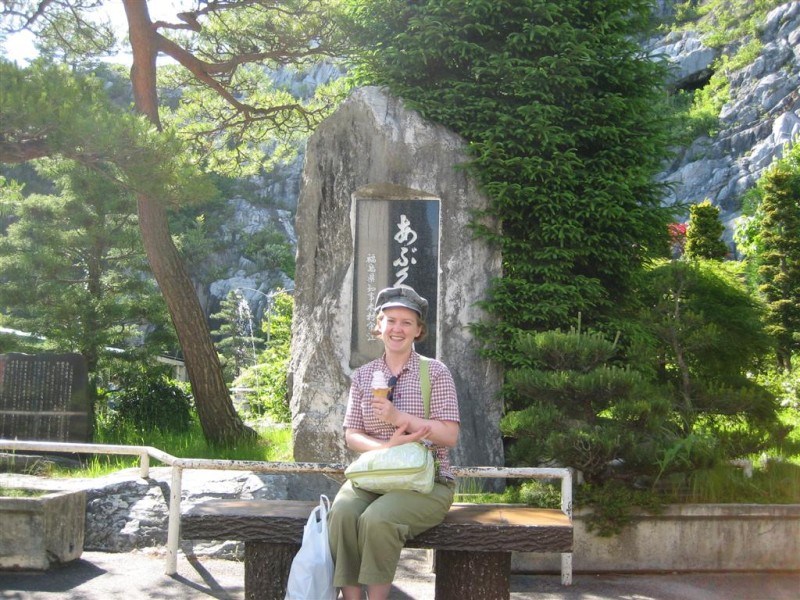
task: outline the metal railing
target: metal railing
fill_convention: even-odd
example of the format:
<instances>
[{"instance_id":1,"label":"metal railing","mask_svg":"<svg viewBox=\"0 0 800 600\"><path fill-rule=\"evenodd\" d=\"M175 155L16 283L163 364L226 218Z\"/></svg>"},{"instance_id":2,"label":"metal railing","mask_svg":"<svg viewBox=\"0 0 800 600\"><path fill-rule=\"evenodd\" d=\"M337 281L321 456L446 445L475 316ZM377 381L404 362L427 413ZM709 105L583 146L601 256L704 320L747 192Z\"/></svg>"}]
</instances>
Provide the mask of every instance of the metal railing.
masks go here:
<instances>
[{"instance_id":1,"label":"metal railing","mask_svg":"<svg viewBox=\"0 0 800 600\"><path fill-rule=\"evenodd\" d=\"M271 473L307 473L342 474L347 465L331 463L291 463L256 461L182 458L175 457L154 447L146 446L28 441L0 439L0 450L105 454L138 456L140 463L140 477L149 478L150 457L171 467L171 477L165 573L173 576L177 571L177 561L180 542L180 509L182 490L182 475L184 469L231 470ZM572 471L566 468L512 468L490 467L463 467L455 466L451 468L456 477L491 478L561 479L561 510L572 521ZM572 585L572 553L561 553L561 581L563 585Z\"/></svg>"}]
</instances>

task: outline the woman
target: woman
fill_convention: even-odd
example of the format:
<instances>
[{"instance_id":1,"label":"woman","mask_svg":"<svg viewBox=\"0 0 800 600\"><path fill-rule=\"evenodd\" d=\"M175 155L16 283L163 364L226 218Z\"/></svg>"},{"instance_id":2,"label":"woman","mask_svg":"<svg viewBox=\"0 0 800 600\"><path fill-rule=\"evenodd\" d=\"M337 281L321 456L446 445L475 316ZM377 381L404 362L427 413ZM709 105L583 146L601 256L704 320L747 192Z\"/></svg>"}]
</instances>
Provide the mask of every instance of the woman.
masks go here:
<instances>
[{"instance_id":1,"label":"woman","mask_svg":"<svg viewBox=\"0 0 800 600\"><path fill-rule=\"evenodd\" d=\"M405 541L440 523L448 512L453 499L454 479L450 469L448 449L456 444L460 425L456 392L451 374L443 363L430 359L430 415L425 418L419 371L420 357L414 350L414 342L422 340L427 332L425 321L428 303L409 286L386 288L377 295L376 308L378 313L375 333L384 343L384 355L357 369L354 374L344 423L346 444L351 450L361 452L418 441L430 446L437 460L438 472L433 491L427 495L412 491L394 491L381 495L353 487L348 480L337 494L328 517L330 545L335 564L334 585L341 588L344 600L361 600L362 585L366 585L369 600L387 599ZM389 397L373 396L371 386L375 370L382 372L391 389Z\"/></svg>"}]
</instances>

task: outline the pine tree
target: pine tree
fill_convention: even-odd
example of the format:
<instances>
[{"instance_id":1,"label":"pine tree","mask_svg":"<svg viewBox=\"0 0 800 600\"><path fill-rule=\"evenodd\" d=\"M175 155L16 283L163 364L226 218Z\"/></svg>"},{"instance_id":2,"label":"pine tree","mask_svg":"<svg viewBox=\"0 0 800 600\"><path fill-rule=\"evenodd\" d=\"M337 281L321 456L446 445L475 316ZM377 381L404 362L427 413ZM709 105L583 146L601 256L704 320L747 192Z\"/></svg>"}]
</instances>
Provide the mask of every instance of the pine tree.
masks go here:
<instances>
[{"instance_id":1,"label":"pine tree","mask_svg":"<svg viewBox=\"0 0 800 600\"><path fill-rule=\"evenodd\" d=\"M109 354L108 347L129 348L132 340L144 340L144 353L163 352L165 343L174 344L174 333L169 325L165 305L151 278L138 232L133 197L113 182L108 165L94 165L92 169L68 160L45 160L38 164L39 175L53 181L57 194L33 194L27 197L12 186L0 187L0 214L8 215L10 223L0 234L0 309L4 315L4 323L12 327L45 337L50 345L60 351L78 351L85 357L90 373L95 373L100 360Z\"/></svg>"},{"instance_id":2,"label":"pine tree","mask_svg":"<svg viewBox=\"0 0 800 600\"><path fill-rule=\"evenodd\" d=\"M508 459L514 464L523 465L562 464L579 469L588 483L603 483L610 475L612 461L623 465L617 475L653 474L659 451L677 436L677 431L669 424L670 404L647 384L641 373L612 364L617 352L616 344L605 339L603 334L572 329L568 332L554 331L520 334L516 341L516 348L525 364L508 372L507 383L515 389L517 400L500 422L503 433L514 440Z\"/></svg>"},{"instance_id":3,"label":"pine tree","mask_svg":"<svg viewBox=\"0 0 800 600\"><path fill-rule=\"evenodd\" d=\"M791 369L792 357L800 348L800 145L795 145L785 158L776 162L765 174L759 183L762 193L758 211L759 263L758 274L761 284L759 288L767 303L767 314L768 330L775 340L778 366L782 371Z\"/></svg>"},{"instance_id":4,"label":"pine tree","mask_svg":"<svg viewBox=\"0 0 800 600\"><path fill-rule=\"evenodd\" d=\"M769 338L764 331L761 305L742 282L741 265L734 261L695 260L673 260L657 264L644 275L641 295L648 307L642 311L642 325L654 338L651 352L643 352L643 361L659 366L655 374L658 382L670 390L675 418L685 435L697 434L713 441L718 455L725 458L736 458L763 451L778 438L770 436L777 428L775 396L747 375L758 370L759 359L769 351Z\"/></svg>"},{"instance_id":5,"label":"pine tree","mask_svg":"<svg viewBox=\"0 0 800 600\"><path fill-rule=\"evenodd\" d=\"M724 226L719 219L720 209L712 204L708 199L698 204L694 205L690 208L690 219L686 234L685 253L686 258L697 258L713 260L722 260L728 255L728 247L721 238L724 231Z\"/></svg>"}]
</instances>

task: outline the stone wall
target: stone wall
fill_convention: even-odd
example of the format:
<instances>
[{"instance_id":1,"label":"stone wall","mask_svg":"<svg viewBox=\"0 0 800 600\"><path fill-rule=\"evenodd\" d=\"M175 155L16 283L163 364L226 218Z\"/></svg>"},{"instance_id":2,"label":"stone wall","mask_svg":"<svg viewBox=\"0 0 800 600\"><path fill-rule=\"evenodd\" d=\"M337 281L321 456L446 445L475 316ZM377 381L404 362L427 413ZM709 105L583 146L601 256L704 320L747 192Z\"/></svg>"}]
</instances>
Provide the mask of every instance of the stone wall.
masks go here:
<instances>
[{"instance_id":1,"label":"stone wall","mask_svg":"<svg viewBox=\"0 0 800 600\"><path fill-rule=\"evenodd\" d=\"M440 227L439 284L436 358L445 362L452 371L458 391L462 422L460 442L453 452L455 465L498 465L504 461L498 422L502 410L496 396L502 379L498 370L477 354L477 345L467 326L485 316L474 304L484 298L491 279L500 275L500 255L473 238L469 226L471 212L486 207L487 200L461 166L466 160L464 141L452 132L425 120L377 87L357 89L332 116L322 123L309 140L296 220L298 244L290 385L295 457L296 461L345 462L350 458L344 446L342 424L349 391L354 239L354 195L377 188L401 190L440 200Z\"/></svg>"},{"instance_id":2,"label":"stone wall","mask_svg":"<svg viewBox=\"0 0 800 600\"><path fill-rule=\"evenodd\" d=\"M668 505L661 514L638 513L619 535L611 537L598 537L587 530L587 510L577 511L574 518L573 568L575 572L625 572L648 571L652 572L733 571L800 571L800 505L711 504ZM560 567L560 555L514 553L511 568L516 572L557 572Z\"/></svg>"}]
</instances>

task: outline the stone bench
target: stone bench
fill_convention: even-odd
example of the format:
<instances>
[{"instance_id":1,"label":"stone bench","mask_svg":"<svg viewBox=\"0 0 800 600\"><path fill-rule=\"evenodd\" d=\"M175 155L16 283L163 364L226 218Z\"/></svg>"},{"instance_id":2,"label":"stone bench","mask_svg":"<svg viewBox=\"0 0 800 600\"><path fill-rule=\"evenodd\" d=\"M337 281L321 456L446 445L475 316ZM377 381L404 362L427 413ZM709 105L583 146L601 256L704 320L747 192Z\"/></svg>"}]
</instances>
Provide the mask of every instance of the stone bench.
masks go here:
<instances>
[{"instance_id":1,"label":"stone bench","mask_svg":"<svg viewBox=\"0 0 800 600\"><path fill-rule=\"evenodd\" d=\"M570 518L560 510L535 508L522 505L455 503L443 522L407 543L405 547L434 549L436 567L435 596L437 600L495 600L510 598L511 551L572 553L573 529ZM283 600L293 557L300 548L304 527L311 512L318 502L271 500L211 500L196 505L181 516L181 537L185 539L243 541L245 545L245 596L247 600Z\"/></svg>"}]
</instances>

